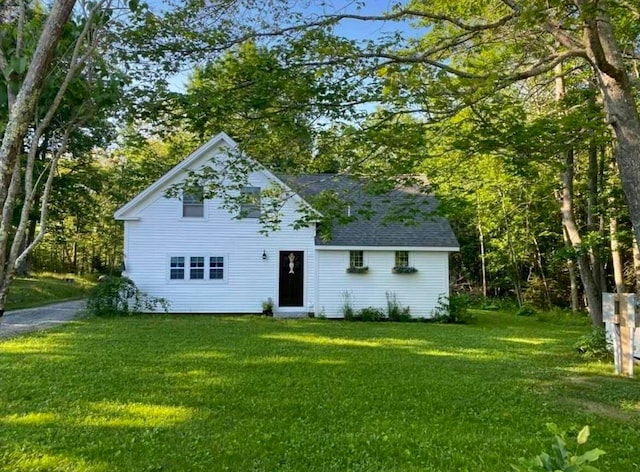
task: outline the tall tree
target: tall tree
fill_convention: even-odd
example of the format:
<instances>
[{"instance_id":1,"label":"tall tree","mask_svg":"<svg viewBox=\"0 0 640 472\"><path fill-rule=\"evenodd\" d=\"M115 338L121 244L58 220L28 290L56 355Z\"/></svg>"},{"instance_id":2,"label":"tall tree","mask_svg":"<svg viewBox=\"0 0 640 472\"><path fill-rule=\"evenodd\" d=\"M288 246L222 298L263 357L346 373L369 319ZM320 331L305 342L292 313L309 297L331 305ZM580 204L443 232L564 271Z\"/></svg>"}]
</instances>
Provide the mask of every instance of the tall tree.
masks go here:
<instances>
[{"instance_id":1,"label":"tall tree","mask_svg":"<svg viewBox=\"0 0 640 472\"><path fill-rule=\"evenodd\" d=\"M43 239L47 217L47 208L58 161L64 154L70 142L96 114L105 111L107 102L114 99L101 100L105 91L113 92L114 76L109 79L104 61L94 60L105 51L104 33L112 18L113 3L109 0L81 4L77 14L71 18L75 1L57 0L49 10L37 4L33 9L30 2L21 0L3 10L4 23L1 28L0 68L3 75L1 80L6 102L0 105L3 114L7 117L0 146L0 205L3 209L0 224L0 316L4 310L4 303L11 282L17 269L32 250ZM38 196L40 200L39 233L25 246L25 239L32 209ZM19 222L12 228L12 216L19 202ZM36 165L43 157L46 162L44 168ZM37 38L30 46L26 38ZM56 68L51 67L55 58Z\"/></svg>"}]
</instances>

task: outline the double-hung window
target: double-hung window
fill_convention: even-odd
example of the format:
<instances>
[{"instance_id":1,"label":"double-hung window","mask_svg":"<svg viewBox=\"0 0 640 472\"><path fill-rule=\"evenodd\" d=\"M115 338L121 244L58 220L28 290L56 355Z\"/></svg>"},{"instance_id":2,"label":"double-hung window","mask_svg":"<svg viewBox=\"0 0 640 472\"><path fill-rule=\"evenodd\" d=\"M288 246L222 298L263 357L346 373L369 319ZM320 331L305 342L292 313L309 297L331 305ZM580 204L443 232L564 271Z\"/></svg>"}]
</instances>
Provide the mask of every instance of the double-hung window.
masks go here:
<instances>
[{"instance_id":1,"label":"double-hung window","mask_svg":"<svg viewBox=\"0 0 640 472\"><path fill-rule=\"evenodd\" d=\"M364 258L363 251L350 251L350 255L349 266L352 268L363 268L364 266Z\"/></svg>"},{"instance_id":2,"label":"double-hung window","mask_svg":"<svg viewBox=\"0 0 640 472\"><path fill-rule=\"evenodd\" d=\"M184 256L171 256L169 263L169 280L212 280L223 281L225 278L225 260L224 256L193 256L188 255Z\"/></svg>"},{"instance_id":3,"label":"double-hung window","mask_svg":"<svg viewBox=\"0 0 640 472\"><path fill-rule=\"evenodd\" d=\"M247 186L242 189L241 194L241 218L259 218L261 214L260 197L260 187L255 187Z\"/></svg>"},{"instance_id":4,"label":"double-hung window","mask_svg":"<svg viewBox=\"0 0 640 472\"><path fill-rule=\"evenodd\" d=\"M170 264L170 279L175 280L181 280L185 278L184 257L171 257Z\"/></svg>"},{"instance_id":5,"label":"double-hung window","mask_svg":"<svg viewBox=\"0 0 640 472\"><path fill-rule=\"evenodd\" d=\"M200 280L204 279L204 257L190 257L190 279L195 280Z\"/></svg>"},{"instance_id":6,"label":"double-hung window","mask_svg":"<svg viewBox=\"0 0 640 472\"><path fill-rule=\"evenodd\" d=\"M409 267L409 252L407 251L396 251L395 254L395 267Z\"/></svg>"},{"instance_id":7,"label":"double-hung window","mask_svg":"<svg viewBox=\"0 0 640 472\"><path fill-rule=\"evenodd\" d=\"M203 190L198 188L183 192L182 205L183 203L183 217L197 217L201 218L204 217L204 203Z\"/></svg>"},{"instance_id":8,"label":"double-hung window","mask_svg":"<svg viewBox=\"0 0 640 472\"><path fill-rule=\"evenodd\" d=\"M224 258L219 256L209 257L209 279L215 280L219 280L224 278Z\"/></svg>"}]
</instances>

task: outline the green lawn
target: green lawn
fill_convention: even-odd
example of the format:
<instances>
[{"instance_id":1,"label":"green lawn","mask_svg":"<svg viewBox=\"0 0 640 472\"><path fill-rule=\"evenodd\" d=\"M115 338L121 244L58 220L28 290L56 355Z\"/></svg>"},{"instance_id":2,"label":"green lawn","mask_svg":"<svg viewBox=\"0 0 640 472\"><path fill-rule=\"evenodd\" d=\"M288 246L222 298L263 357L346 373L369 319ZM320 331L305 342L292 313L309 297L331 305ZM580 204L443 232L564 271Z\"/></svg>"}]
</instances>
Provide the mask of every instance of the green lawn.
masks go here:
<instances>
[{"instance_id":1,"label":"green lawn","mask_svg":"<svg viewBox=\"0 0 640 472\"><path fill-rule=\"evenodd\" d=\"M9 310L33 307L45 305L51 303L85 297L94 284L86 279L75 275L47 274L38 274L31 277L21 277L17 278L12 282L6 304L6 309Z\"/></svg>"},{"instance_id":2,"label":"green lawn","mask_svg":"<svg viewBox=\"0 0 640 472\"><path fill-rule=\"evenodd\" d=\"M0 470L15 471L220 471L507 471L518 458L551 450L552 439L544 424L550 422L573 431L588 423L593 431L587 448L600 447L608 453L596 464L604 471L640 471L640 382L613 376L611 365L583 361L572 353L571 346L588 328L546 323L505 314L485 313L472 325L353 323L312 320L282 321L249 317L242 318L150 316L114 319L87 319L56 330L0 342Z\"/></svg>"}]
</instances>

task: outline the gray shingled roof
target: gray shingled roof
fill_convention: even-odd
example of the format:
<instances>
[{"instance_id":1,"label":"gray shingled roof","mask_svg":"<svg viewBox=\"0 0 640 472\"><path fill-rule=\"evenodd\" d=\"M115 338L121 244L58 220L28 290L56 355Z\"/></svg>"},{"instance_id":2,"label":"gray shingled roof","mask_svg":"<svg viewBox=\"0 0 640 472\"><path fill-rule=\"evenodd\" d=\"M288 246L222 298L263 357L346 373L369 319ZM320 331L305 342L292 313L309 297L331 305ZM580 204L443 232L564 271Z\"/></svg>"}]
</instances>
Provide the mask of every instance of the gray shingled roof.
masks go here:
<instances>
[{"instance_id":1,"label":"gray shingled roof","mask_svg":"<svg viewBox=\"0 0 640 472\"><path fill-rule=\"evenodd\" d=\"M316 244L322 246L348 246L365 247L369 246L430 247L450 248L459 246L456 238L447 219L435 213L439 202L432 196L426 195L413 190L396 190L380 195L374 195L365 190L362 182L345 176L333 174L310 174L295 176L278 176L326 216L330 227L328 231L317 231ZM339 201L341 205L329 205L329 209L319 207L319 202L328 200Z\"/></svg>"}]
</instances>

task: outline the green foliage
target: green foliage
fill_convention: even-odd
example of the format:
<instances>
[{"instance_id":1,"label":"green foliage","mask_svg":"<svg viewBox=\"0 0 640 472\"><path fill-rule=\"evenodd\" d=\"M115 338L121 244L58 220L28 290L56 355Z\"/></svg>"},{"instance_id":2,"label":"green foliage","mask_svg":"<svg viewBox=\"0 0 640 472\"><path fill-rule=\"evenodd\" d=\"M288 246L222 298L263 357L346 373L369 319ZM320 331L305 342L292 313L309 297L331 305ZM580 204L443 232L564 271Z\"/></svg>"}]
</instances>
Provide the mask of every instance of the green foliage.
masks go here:
<instances>
[{"instance_id":1,"label":"green foliage","mask_svg":"<svg viewBox=\"0 0 640 472\"><path fill-rule=\"evenodd\" d=\"M373 307L365 307L358 311L354 318L355 320L366 321L381 321L386 319L386 313L381 309Z\"/></svg>"},{"instance_id":2,"label":"green foliage","mask_svg":"<svg viewBox=\"0 0 640 472\"><path fill-rule=\"evenodd\" d=\"M607 338L606 328L602 327L596 327L589 334L582 336L574 346L574 349L582 356L589 359L607 359L612 357L611 343Z\"/></svg>"},{"instance_id":3,"label":"green foliage","mask_svg":"<svg viewBox=\"0 0 640 472\"><path fill-rule=\"evenodd\" d=\"M386 314L388 319L391 321L403 322L411 320L410 307L402 307L400 303L397 299L395 292L390 292L388 291L385 293L387 302L387 310Z\"/></svg>"},{"instance_id":4,"label":"green foliage","mask_svg":"<svg viewBox=\"0 0 640 472\"><path fill-rule=\"evenodd\" d=\"M353 305L353 293L350 291L343 291L341 295L342 299L342 306L341 310L344 320L353 321L355 316L355 311Z\"/></svg>"},{"instance_id":5,"label":"green foliage","mask_svg":"<svg viewBox=\"0 0 640 472\"><path fill-rule=\"evenodd\" d=\"M398 274L411 274L416 273L419 271L414 267L398 266L394 266L392 270L393 273Z\"/></svg>"},{"instance_id":6,"label":"green foliage","mask_svg":"<svg viewBox=\"0 0 640 472\"><path fill-rule=\"evenodd\" d=\"M528 305L523 305L516 311L516 315L519 316L533 316L537 314L536 310L532 307Z\"/></svg>"},{"instance_id":7,"label":"green foliage","mask_svg":"<svg viewBox=\"0 0 640 472\"><path fill-rule=\"evenodd\" d=\"M560 325L587 326L591 326L592 324L589 314L585 312L574 313L568 310L554 309L550 311L538 311L536 314L536 320L543 322L548 322Z\"/></svg>"},{"instance_id":8,"label":"green foliage","mask_svg":"<svg viewBox=\"0 0 640 472\"><path fill-rule=\"evenodd\" d=\"M267 316L273 316L274 301L270 296L267 300L263 301L261 305L262 307L262 313Z\"/></svg>"},{"instance_id":9,"label":"green foliage","mask_svg":"<svg viewBox=\"0 0 640 472\"><path fill-rule=\"evenodd\" d=\"M369 269L368 267L349 267L346 269L346 273L353 274L364 274L368 273Z\"/></svg>"},{"instance_id":10,"label":"green foliage","mask_svg":"<svg viewBox=\"0 0 640 472\"><path fill-rule=\"evenodd\" d=\"M203 137L210 136L224 129L240 144L246 153L274 170L288 172L311 161L312 147L311 113L312 104L321 93L316 84L316 76L307 69L283 65L278 48L271 49L248 42L226 52L222 57L195 70L180 108L191 130Z\"/></svg>"},{"instance_id":11,"label":"green foliage","mask_svg":"<svg viewBox=\"0 0 640 472\"><path fill-rule=\"evenodd\" d=\"M552 451L551 455L544 452L532 459L528 459L520 458L519 465L511 465L512 469L517 472L555 472L559 471L576 472L598 472L600 470L589 464L598 460L605 452L597 448L578 454L580 446L586 443L590 434L589 426L584 426L578 434L576 440L575 448L572 450L568 449L566 436L554 423L550 423L546 425L555 436L555 443L552 447Z\"/></svg>"},{"instance_id":12,"label":"green foliage","mask_svg":"<svg viewBox=\"0 0 640 472\"><path fill-rule=\"evenodd\" d=\"M480 308L481 310L490 311L496 311L500 309L500 306L491 300L483 300L484 301L480 304Z\"/></svg>"},{"instance_id":13,"label":"green foliage","mask_svg":"<svg viewBox=\"0 0 640 472\"><path fill-rule=\"evenodd\" d=\"M169 302L162 298L154 297L150 297L144 292L140 291L132 280L126 277L103 276L90 294L87 303L87 310L89 314L97 316L123 316L145 312L155 311L158 307L167 313L169 306Z\"/></svg>"},{"instance_id":14,"label":"green foliage","mask_svg":"<svg viewBox=\"0 0 640 472\"><path fill-rule=\"evenodd\" d=\"M452 324L465 324L470 322L472 317L468 309L472 304L470 297L466 294L455 294L448 297L440 295L433 313L432 320L439 323Z\"/></svg>"},{"instance_id":15,"label":"green foliage","mask_svg":"<svg viewBox=\"0 0 640 472\"><path fill-rule=\"evenodd\" d=\"M60 274L43 273L34 275L27 277L18 277L13 282L7 298L6 307L7 310L26 308L40 306L55 302L82 298L86 296L93 286L93 282L83 277L73 274L64 275Z\"/></svg>"}]
</instances>

